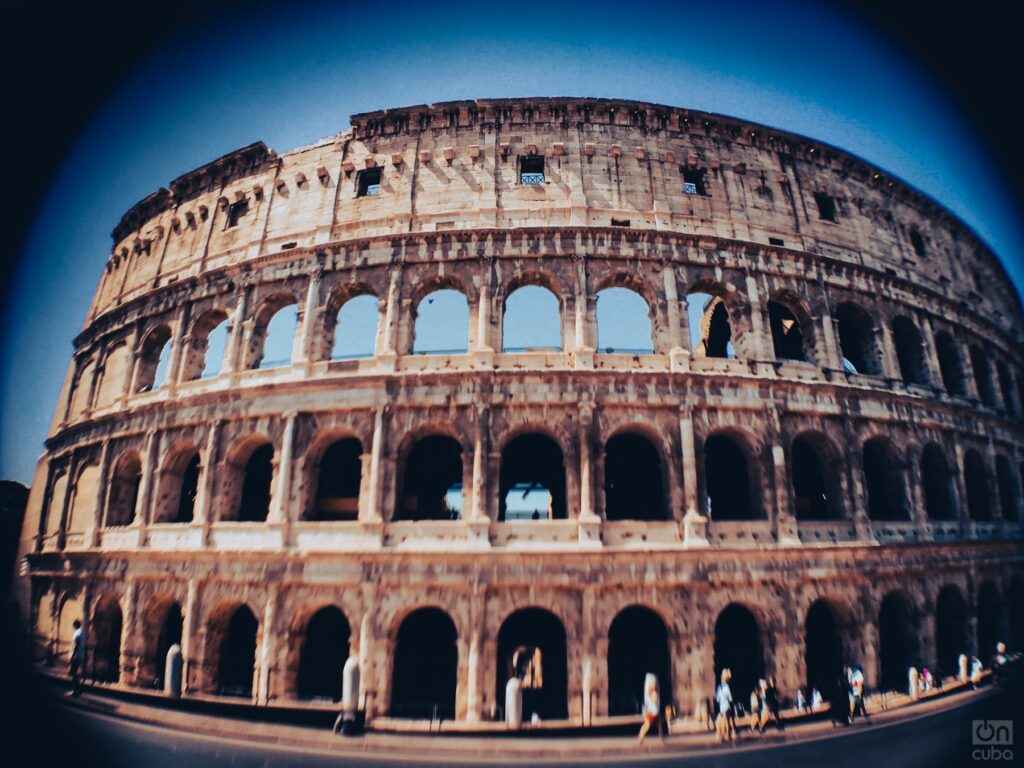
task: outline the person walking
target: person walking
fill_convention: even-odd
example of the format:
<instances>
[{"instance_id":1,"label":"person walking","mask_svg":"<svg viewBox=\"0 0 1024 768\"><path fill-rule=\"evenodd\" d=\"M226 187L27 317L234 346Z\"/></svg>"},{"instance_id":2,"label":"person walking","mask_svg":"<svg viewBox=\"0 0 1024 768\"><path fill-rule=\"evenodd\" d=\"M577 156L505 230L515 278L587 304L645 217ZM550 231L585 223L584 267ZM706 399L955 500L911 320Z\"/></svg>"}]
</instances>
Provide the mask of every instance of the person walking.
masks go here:
<instances>
[{"instance_id":1,"label":"person walking","mask_svg":"<svg viewBox=\"0 0 1024 768\"><path fill-rule=\"evenodd\" d=\"M761 701L759 688L755 687L751 692L750 697L750 729L752 732L760 730L760 721Z\"/></svg>"},{"instance_id":2,"label":"person walking","mask_svg":"<svg viewBox=\"0 0 1024 768\"><path fill-rule=\"evenodd\" d=\"M80 696L83 690L83 677L85 669L86 653L86 633L79 619L74 619L73 624L73 631L69 663L69 671L73 686L69 696Z\"/></svg>"},{"instance_id":3,"label":"person walking","mask_svg":"<svg viewBox=\"0 0 1024 768\"><path fill-rule=\"evenodd\" d=\"M730 725L730 720L733 704L731 689L729 685L732 672L728 669L724 669L721 674L721 679L716 689L715 696L718 712L716 719L716 738L718 743L722 743L727 738L732 740L734 732Z\"/></svg>"},{"instance_id":4,"label":"person walking","mask_svg":"<svg viewBox=\"0 0 1024 768\"><path fill-rule=\"evenodd\" d=\"M780 714L780 699L774 676L770 675L767 681L767 685L765 689L765 703L768 715L770 714L776 726L780 731L785 729Z\"/></svg>"},{"instance_id":5,"label":"person walking","mask_svg":"<svg viewBox=\"0 0 1024 768\"><path fill-rule=\"evenodd\" d=\"M981 681L983 669L982 663L977 656L972 656L970 667L970 680L973 688L977 688Z\"/></svg>"},{"instance_id":6,"label":"person walking","mask_svg":"<svg viewBox=\"0 0 1024 768\"><path fill-rule=\"evenodd\" d=\"M647 673L645 677L643 695L643 722L638 737L638 744L642 744L647 733L653 723L657 722L659 735L663 741L664 737L660 700L657 677L651 673Z\"/></svg>"},{"instance_id":7,"label":"person walking","mask_svg":"<svg viewBox=\"0 0 1024 768\"><path fill-rule=\"evenodd\" d=\"M865 705L864 694L864 675L862 666L858 663L853 669L851 676L851 691L853 704L851 712L851 721L854 720L858 713L866 719L869 718Z\"/></svg>"}]
</instances>

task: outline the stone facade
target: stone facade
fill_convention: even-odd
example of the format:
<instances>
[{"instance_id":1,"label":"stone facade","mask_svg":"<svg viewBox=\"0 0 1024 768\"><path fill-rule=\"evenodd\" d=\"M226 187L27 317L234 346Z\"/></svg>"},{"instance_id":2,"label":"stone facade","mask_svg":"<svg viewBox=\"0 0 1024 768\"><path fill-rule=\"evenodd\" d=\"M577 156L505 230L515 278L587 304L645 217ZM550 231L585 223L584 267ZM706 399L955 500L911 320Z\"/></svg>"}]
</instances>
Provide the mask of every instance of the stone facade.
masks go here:
<instances>
[{"instance_id":1,"label":"stone facade","mask_svg":"<svg viewBox=\"0 0 1024 768\"><path fill-rule=\"evenodd\" d=\"M151 686L169 636L182 642L190 693L239 693L270 703L310 697L302 662L319 608L335 606L346 654L359 658L368 715L422 716L422 698L460 721L481 721L499 714L510 645L530 647L530 626L543 637L546 713L588 722L629 709L613 702L625 655L668 659L659 675L682 710L699 709L713 688L716 664L747 654L753 676L773 674L789 693L838 660L863 662L871 685L886 685L901 665L942 663L953 651L986 654L993 637L1023 641L1024 550L1021 546L1024 382L1021 303L997 258L955 217L897 179L821 142L716 115L641 103L577 99L515 99L448 103L355 115L349 131L282 155L256 143L189 173L137 204L114 229L115 243L73 357L32 490L22 546L25 618L40 643L59 652L75 615L86 618L110 679ZM543 286L557 299L560 347L522 350L503 344L507 299L522 286ZM646 303L651 349L612 350L599 346L598 296L609 288L629 289ZM461 292L469 309L464 352L417 349L421 304L437 290ZM396 670L412 657L401 630L419 611L431 633L454 632L454 655L438 667L451 679L430 683ZM340 310L360 296L376 297L379 316L370 356L336 356ZM442 446L460 461L461 502L456 514L427 514L425 485L442 469ZM517 480L544 485L553 499L544 519L512 519L504 501ZM297 328L286 364L265 366L264 343L276 316L292 307ZM615 617L643 605L664 649L649 652ZM645 473L652 509L630 511L620 486ZM833 640L812 640L815 605L827 607ZM209 374L213 330L227 327L225 350ZM240 649L251 668L251 686L223 657ZM752 620L750 633L722 619L734 603ZM526 634L501 629L522 609ZM338 666L330 650L320 652L320 673ZM691 345L692 302L704 311ZM325 490L326 461L341 489Z\"/></svg>"}]
</instances>

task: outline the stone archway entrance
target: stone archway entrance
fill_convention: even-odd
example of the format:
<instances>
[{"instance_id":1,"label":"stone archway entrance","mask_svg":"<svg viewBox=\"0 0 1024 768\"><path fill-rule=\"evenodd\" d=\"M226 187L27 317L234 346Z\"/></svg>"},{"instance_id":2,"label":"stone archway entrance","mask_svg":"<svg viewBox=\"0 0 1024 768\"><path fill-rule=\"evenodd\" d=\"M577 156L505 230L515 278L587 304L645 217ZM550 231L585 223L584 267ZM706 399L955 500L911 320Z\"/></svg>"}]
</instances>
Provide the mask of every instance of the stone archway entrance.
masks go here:
<instances>
[{"instance_id":1,"label":"stone archway entrance","mask_svg":"<svg viewBox=\"0 0 1024 768\"><path fill-rule=\"evenodd\" d=\"M298 698L309 699L317 698L337 701L341 699L344 665L349 655L350 627L342 612L337 607L329 606L321 609L312 616L307 625L300 652L297 685Z\"/></svg>"},{"instance_id":2,"label":"stone archway entrance","mask_svg":"<svg viewBox=\"0 0 1024 768\"><path fill-rule=\"evenodd\" d=\"M879 648L880 686L882 690L906 691L908 683L908 669L917 662L918 641L913 621L912 609L906 598L901 593L890 593L883 599L879 615Z\"/></svg>"},{"instance_id":3,"label":"stone archway entrance","mask_svg":"<svg viewBox=\"0 0 1024 768\"><path fill-rule=\"evenodd\" d=\"M610 715L628 715L641 713L643 698L643 685L646 674L651 673L657 675L662 706L670 703L672 698L672 682L667 630L663 621L656 613L642 606L633 606L625 609L616 616L609 629L608 663L608 711Z\"/></svg>"},{"instance_id":4,"label":"stone archway entrance","mask_svg":"<svg viewBox=\"0 0 1024 768\"><path fill-rule=\"evenodd\" d=\"M749 698L749 694L764 676L764 656L759 627L753 613L744 606L734 603L727 606L719 615L715 623L714 646L714 664L716 681L720 680L722 669L729 668L733 674L730 685L734 701L745 703Z\"/></svg>"},{"instance_id":5,"label":"stone archway entrance","mask_svg":"<svg viewBox=\"0 0 1024 768\"><path fill-rule=\"evenodd\" d=\"M549 612L538 608L526 608L515 612L504 621L498 635L498 646L496 700L504 705L506 682L515 674L523 681L523 718L528 721L534 712L542 719L563 719L567 717L568 694L567 681L567 650L565 629L559 619Z\"/></svg>"},{"instance_id":6,"label":"stone archway entrance","mask_svg":"<svg viewBox=\"0 0 1024 768\"><path fill-rule=\"evenodd\" d=\"M121 640L123 619L121 610L116 600L112 598L99 602L94 613L91 630L92 636L92 676L96 681L113 683L119 681Z\"/></svg>"},{"instance_id":7,"label":"stone archway entrance","mask_svg":"<svg viewBox=\"0 0 1024 768\"><path fill-rule=\"evenodd\" d=\"M816 688L826 696L831 694L842 674L844 663L842 642L834 613L826 601L820 600L814 603L808 612L805 623L805 657L808 689Z\"/></svg>"},{"instance_id":8,"label":"stone archway entrance","mask_svg":"<svg viewBox=\"0 0 1024 768\"><path fill-rule=\"evenodd\" d=\"M241 605L226 620L222 642L219 647L219 658L217 664L217 693L230 696L252 697L258 622L248 606Z\"/></svg>"},{"instance_id":9,"label":"stone archway entrance","mask_svg":"<svg viewBox=\"0 0 1024 768\"><path fill-rule=\"evenodd\" d=\"M418 719L453 719L455 714L458 656L456 627L447 613L437 608L422 608L411 613L403 621L398 630L395 647L392 684L391 716Z\"/></svg>"}]
</instances>

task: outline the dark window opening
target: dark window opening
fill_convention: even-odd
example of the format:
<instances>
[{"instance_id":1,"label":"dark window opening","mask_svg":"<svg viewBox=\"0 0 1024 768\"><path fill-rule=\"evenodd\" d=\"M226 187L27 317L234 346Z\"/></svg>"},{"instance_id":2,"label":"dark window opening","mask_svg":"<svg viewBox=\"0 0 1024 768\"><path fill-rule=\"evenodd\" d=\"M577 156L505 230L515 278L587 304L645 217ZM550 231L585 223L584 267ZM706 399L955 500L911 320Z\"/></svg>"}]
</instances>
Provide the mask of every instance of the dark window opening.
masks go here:
<instances>
[{"instance_id":1,"label":"dark window opening","mask_svg":"<svg viewBox=\"0 0 1024 768\"><path fill-rule=\"evenodd\" d=\"M795 315L784 305L770 300L768 307L770 325L776 359L806 361L803 336L801 326Z\"/></svg>"},{"instance_id":2,"label":"dark window opening","mask_svg":"<svg viewBox=\"0 0 1024 768\"><path fill-rule=\"evenodd\" d=\"M217 692L222 695L248 697L252 696L252 688L255 666L256 643L258 623L252 612L245 606L240 606L227 621L226 631L222 627L223 637L219 650L217 685Z\"/></svg>"},{"instance_id":3,"label":"dark window opening","mask_svg":"<svg viewBox=\"0 0 1024 768\"><path fill-rule=\"evenodd\" d=\"M176 603L172 603L168 607L155 644L154 656L151 661L153 676L154 687L158 689L164 689L167 656L172 645L181 645L183 632L183 616L180 606Z\"/></svg>"},{"instance_id":4,"label":"dark window opening","mask_svg":"<svg viewBox=\"0 0 1024 768\"><path fill-rule=\"evenodd\" d=\"M497 650L496 700L504 705L506 682L515 675L522 682L522 711L524 721L529 722L535 712L542 720L566 718L568 713L567 656L566 634L563 625L553 614L539 608L527 608L515 612L504 621L498 633Z\"/></svg>"},{"instance_id":5,"label":"dark window opening","mask_svg":"<svg viewBox=\"0 0 1024 768\"><path fill-rule=\"evenodd\" d=\"M927 384L927 378L923 350L923 344L920 332L914 323L908 318L902 316L895 319L893 326L894 341L902 380L907 384L915 384L922 385Z\"/></svg>"},{"instance_id":6,"label":"dark window opening","mask_svg":"<svg viewBox=\"0 0 1024 768\"><path fill-rule=\"evenodd\" d=\"M1001 601L998 587L992 582L987 581L979 588L977 600L977 655L987 667L996 652L997 643L1003 640L1001 615L1002 611Z\"/></svg>"},{"instance_id":7,"label":"dark window opening","mask_svg":"<svg viewBox=\"0 0 1024 768\"><path fill-rule=\"evenodd\" d=\"M951 585L946 585L939 593L936 608L936 657L938 662L940 675L945 676L957 674L959 667L958 659L961 654L967 654L967 608L959 589Z\"/></svg>"},{"instance_id":8,"label":"dark window opening","mask_svg":"<svg viewBox=\"0 0 1024 768\"><path fill-rule=\"evenodd\" d=\"M996 459L996 471L1001 513L1004 519L1011 521L1016 521L1018 517L1017 513L1019 481L1014 476L1013 470L1009 461L1006 457L1001 455Z\"/></svg>"},{"instance_id":9,"label":"dark window opening","mask_svg":"<svg viewBox=\"0 0 1024 768\"><path fill-rule=\"evenodd\" d=\"M254 451L246 463L237 520L243 522L262 522L266 520L269 510L273 455L273 447L265 443Z\"/></svg>"},{"instance_id":10,"label":"dark window opening","mask_svg":"<svg viewBox=\"0 0 1024 768\"><path fill-rule=\"evenodd\" d=\"M190 523L193 519L195 504L198 492L200 465L199 453L195 453L186 466L181 481L181 485L177 509L174 522L181 523Z\"/></svg>"},{"instance_id":11,"label":"dark window opening","mask_svg":"<svg viewBox=\"0 0 1024 768\"><path fill-rule=\"evenodd\" d=\"M832 466L832 453L828 448L824 436L818 435L801 435L794 439L791 449L791 470L794 495L794 509L797 520L823 520L840 517L835 507L839 496L838 481Z\"/></svg>"},{"instance_id":12,"label":"dark window opening","mask_svg":"<svg viewBox=\"0 0 1024 768\"><path fill-rule=\"evenodd\" d=\"M993 384L991 371L986 353L978 346L970 346L970 356L975 382L980 399L986 405L994 407L996 403L996 396Z\"/></svg>"},{"instance_id":13,"label":"dark window opening","mask_svg":"<svg viewBox=\"0 0 1024 768\"><path fill-rule=\"evenodd\" d=\"M865 443L863 449L863 466L869 519L880 521L891 521L904 520L908 518L905 500L901 461L892 443L884 438L875 438Z\"/></svg>"},{"instance_id":14,"label":"dark window opening","mask_svg":"<svg viewBox=\"0 0 1024 768\"><path fill-rule=\"evenodd\" d=\"M656 448L645 438L632 434L621 434L612 437L605 446L604 482L606 516L608 520L667 520L663 491L661 458Z\"/></svg>"},{"instance_id":15,"label":"dark window opening","mask_svg":"<svg viewBox=\"0 0 1024 768\"><path fill-rule=\"evenodd\" d=\"M348 622L340 610L332 606L320 609L312 617L307 625L300 652L297 686L297 696L302 699L322 699L335 702L341 699L344 666L349 655L350 629Z\"/></svg>"},{"instance_id":16,"label":"dark window opening","mask_svg":"<svg viewBox=\"0 0 1024 768\"><path fill-rule=\"evenodd\" d=\"M631 222L627 219L619 219L611 218L611 226L616 227L631 227Z\"/></svg>"},{"instance_id":17,"label":"dark window opening","mask_svg":"<svg viewBox=\"0 0 1024 768\"><path fill-rule=\"evenodd\" d=\"M856 305L847 303L840 306L836 313L843 368L848 373L857 373L875 375L880 373L879 352L872 319L863 309Z\"/></svg>"},{"instance_id":18,"label":"dark window opening","mask_svg":"<svg viewBox=\"0 0 1024 768\"><path fill-rule=\"evenodd\" d=\"M843 670L843 648L834 614L826 602L818 600L814 603L808 612L805 623L805 657L808 689L817 689L827 700L837 693L836 688Z\"/></svg>"},{"instance_id":19,"label":"dark window opening","mask_svg":"<svg viewBox=\"0 0 1024 768\"><path fill-rule=\"evenodd\" d=\"M405 618L398 631L395 648L391 705L391 716L429 720L452 720L455 715L458 657L456 628L450 617L442 610L435 608L424 608L415 611ZM505 700L503 691L499 701Z\"/></svg>"},{"instance_id":20,"label":"dark window opening","mask_svg":"<svg viewBox=\"0 0 1024 768\"><path fill-rule=\"evenodd\" d=\"M950 334L945 331L940 331L935 338L936 349L943 386L950 395L961 396L966 395L966 388L962 362L955 342Z\"/></svg>"},{"instance_id":21,"label":"dark window opening","mask_svg":"<svg viewBox=\"0 0 1024 768\"><path fill-rule=\"evenodd\" d=\"M544 158L541 156L530 156L528 157L520 157L520 183L526 185L541 185L545 183L545 177Z\"/></svg>"},{"instance_id":22,"label":"dark window opening","mask_svg":"<svg viewBox=\"0 0 1024 768\"><path fill-rule=\"evenodd\" d=\"M226 228L233 228L237 226L241 220L248 212L248 203L247 199L242 199L230 205L228 209L227 221Z\"/></svg>"},{"instance_id":23,"label":"dark window opening","mask_svg":"<svg viewBox=\"0 0 1024 768\"><path fill-rule=\"evenodd\" d=\"M911 244L916 255L920 258L927 258L927 252L923 236L921 234L916 228L911 228L909 236Z\"/></svg>"},{"instance_id":24,"label":"dark window opening","mask_svg":"<svg viewBox=\"0 0 1024 768\"><path fill-rule=\"evenodd\" d=\"M102 604L97 610L93 618L91 630L93 635L92 660L92 679L103 682L115 682L119 681L121 640L123 619L121 611L116 601L110 599Z\"/></svg>"},{"instance_id":25,"label":"dark window opening","mask_svg":"<svg viewBox=\"0 0 1024 768\"><path fill-rule=\"evenodd\" d=\"M879 683L882 691L906 691L909 666L919 663L917 639L912 621L911 610L905 598L897 593L890 593L883 599L879 617Z\"/></svg>"},{"instance_id":26,"label":"dark window opening","mask_svg":"<svg viewBox=\"0 0 1024 768\"><path fill-rule=\"evenodd\" d=\"M725 435L717 434L707 438L704 448L704 466L707 514L714 520L748 520L757 518L751 492L751 477L745 452L733 439Z\"/></svg>"},{"instance_id":27,"label":"dark window opening","mask_svg":"<svg viewBox=\"0 0 1024 768\"><path fill-rule=\"evenodd\" d=\"M996 365L997 376L1000 392L1005 410L1011 414L1017 414L1017 409L1014 399L1012 379L1009 368L1003 360L997 360Z\"/></svg>"},{"instance_id":28,"label":"dark window opening","mask_svg":"<svg viewBox=\"0 0 1024 768\"><path fill-rule=\"evenodd\" d=\"M129 456L120 462L112 479L108 505L107 526L121 526L128 525L135 519L138 495L142 474L141 463L137 457Z\"/></svg>"},{"instance_id":29,"label":"dark window opening","mask_svg":"<svg viewBox=\"0 0 1024 768\"><path fill-rule=\"evenodd\" d=\"M769 244L776 246L784 246L784 240L781 238L773 237L769 237Z\"/></svg>"},{"instance_id":30,"label":"dark window opening","mask_svg":"<svg viewBox=\"0 0 1024 768\"><path fill-rule=\"evenodd\" d=\"M333 443L326 449L320 461L314 516L317 520L357 520L362 463L361 459L362 449L359 439L354 438L344 438Z\"/></svg>"},{"instance_id":31,"label":"dark window opening","mask_svg":"<svg viewBox=\"0 0 1024 768\"><path fill-rule=\"evenodd\" d=\"M836 222L836 204L833 197L825 193L815 192L814 197L818 209L819 219L831 222Z\"/></svg>"},{"instance_id":32,"label":"dark window opening","mask_svg":"<svg viewBox=\"0 0 1024 768\"><path fill-rule=\"evenodd\" d=\"M719 615L715 624L713 650L716 683L721 680L722 671L728 668L731 672L730 686L733 702L748 706L751 691L757 686L765 671L762 645L758 625L754 615L745 607L734 603L727 606Z\"/></svg>"},{"instance_id":33,"label":"dark window opening","mask_svg":"<svg viewBox=\"0 0 1024 768\"><path fill-rule=\"evenodd\" d=\"M928 444L923 451L921 458L921 470L926 512L929 518L935 520L952 520L955 516L952 501L952 477L944 454L941 448L934 444Z\"/></svg>"},{"instance_id":34,"label":"dark window opening","mask_svg":"<svg viewBox=\"0 0 1024 768\"><path fill-rule=\"evenodd\" d=\"M667 630L664 623L656 613L641 606L632 606L621 611L612 622L608 635L608 710L610 715L636 715L642 712L646 674L654 674L657 679L660 701L663 707L672 703L671 669Z\"/></svg>"},{"instance_id":35,"label":"dark window opening","mask_svg":"<svg viewBox=\"0 0 1024 768\"><path fill-rule=\"evenodd\" d=\"M687 295L687 301L689 306L688 313L691 325L691 341L695 358L718 358L735 359L736 355L732 340L732 332L729 315L725 303L721 298L703 293L695 293Z\"/></svg>"},{"instance_id":36,"label":"dark window opening","mask_svg":"<svg viewBox=\"0 0 1024 768\"><path fill-rule=\"evenodd\" d=\"M443 435L433 435L421 439L413 445L406 458L400 505L395 515L395 520L458 520L462 510L462 484L463 472L462 449L457 440Z\"/></svg>"},{"instance_id":37,"label":"dark window opening","mask_svg":"<svg viewBox=\"0 0 1024 768\"><path fill-rule=\"evenodd\" d=\"M547 436L538 434L526 434L513 439L502 452L499 495L499 520L537 520L562 519L566 518L565 473L563 454L557 443Z\"/></svg>"},{"instance_id":38,"label":"dark window opening","mask_svg":"<svg viewBox=\"0 0 1024 768\"><path fill-rule=\"evenodd\" d=\"M705 180L706 173L706 169L698 169L683 167L684 194L691 195L706 196L707 192Z\"/></svg>"},{"instance_id":39,"label":"dark window opening","mask_svg":"<svg viewBox=\"0 0 1024 768\"><path fill-rule=\"evenodd\" d=\"M357 172L357 197L371 196L380 194L381 190L382 168L377 167L363 169Z\"/></svg>"},{"instance_id":40,"label":"dark window opening","mask_svg":"<svg viewBox=\"0 0 1024 768\"><path fill-rule=\"evenodd\" d=\"M964 456L964 480L968 511L969 516L972 520L987 521L992 519L991 502L989 494L989 480L988 471L979 453L975 450L971 450Z\"/></svg>"}]
</instances>

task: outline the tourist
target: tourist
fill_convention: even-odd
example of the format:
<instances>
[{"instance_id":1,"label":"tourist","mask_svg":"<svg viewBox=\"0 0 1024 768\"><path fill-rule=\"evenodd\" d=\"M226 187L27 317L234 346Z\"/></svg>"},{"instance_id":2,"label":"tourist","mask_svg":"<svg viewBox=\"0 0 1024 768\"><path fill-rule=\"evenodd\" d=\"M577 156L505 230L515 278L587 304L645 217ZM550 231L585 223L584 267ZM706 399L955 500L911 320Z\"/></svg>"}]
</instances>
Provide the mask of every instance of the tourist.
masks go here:
<instances>
[{"instance_id":1,"label":"tourist","mask_svg":"<svg viewBox=\"0 0 1024 768\"><path fill-rule=\"evenodd\" d=\"M719 744L727 738L732 739L735 731L730 726L733 705L733 701L729 682L732 672L728 669L724 669L721 674L721 679L716 689L715 696L718 713L716 717L716 739Z\"/></svg>"},{"instance_id":2,"label":"tourist","mask_svg":"<svg viewBox=\"0 0 1024 768\"><path fill-rule=\"evenodd\" d=\"M820 692L817 688L812 688L811 693L811 710L813 711L821 707L823 703L822 696Z\"/></svg>"},{"instance_id":3,"label":"tourist","mask_svg":"<svg viewBox=\"0 0 1024 768\"><path fill-rule=\"evenodd\" d=\"M657 677L651 673L647 673L645 677L643 695L643 722L638 737L638 744L642 744L647 733L653 723L657 722L660 739L664 739L659 691Z\"/></svg>"},{"instance_id":4,"label":"tourist","mask_svg":"<svg viewBox=\"0 0 1024 768\"><path fill-rule=\"evenodd\" d=\"M1001 686L1005 681L1007 671L1006 666L1008 659L1006 652L1006 645L1002 642L998 642L996 646L996 653L993 659L992 665L993 679L994 683Z\"/></svg>"},{"instance_id":5,"label":"tourist","mask_svg":"<svg viewBox=\"0 0 1024 768\"><path fill-rule=\"evenodd\" d=\"M751 731L755 731L759 730L760 720L761 701L758 686L751 690L750 699L750 727Z\"/></svg>"},{"instance_id":6,"label":"tourist","mask_svg":"<svg viewBox=\"0 0 1024 768\"><path fill-rule=\"evenodd\" d=\"M983 669L982 663L977 656L971 656L970 673L970 679L972 688L977 688L981 681Z\"/></svg>"},{"instance_id":7,"label":"tourist","mask_svg":"<svg viewBox=\"0 0 1024 768\"><path fill-rule=\"evenodd\" d=\"M851 691L853 703L851 710L851 720L853 720L858 713L868 720L869 716L866 710L864 694L864 675L862 666L858 663L853 669L851 677Z\"/></svg>"},{"instance_id":8,"label":"tourist","mask_svg":"<svg viewBox=\"0 0 1024 768\"><path fill-rule=\"evenodd\" d=\"M800 712L808 712L808 703L805 697L803 688L798 688L797 692L795 705L797 710Z\"/></svg>"},{"instance_id":9,"label":"tourist","mask_svg":"<svg viewBox=\"0 0 1024 768\"><path fill-rule=\"evenodd\" d=\"M784 730L784 726L780 714L780 700L774 676L772 674L768 679L765 691L765 700L767 711L771 716L776 726L780 730Z\"/></svg>"},{"instance_id":10,"label":"tourist","mask_svg":"<svg viewBox=\"0 0 1024 768\"><path fill-rule=\"evenodd\" d=\"M69 695L78 696L83 692L83 680L86 655L86 633L79 619L74 619L73 628L72 642L69 660L70 674L73 685Z\"/></svg>"}]
</instances>

